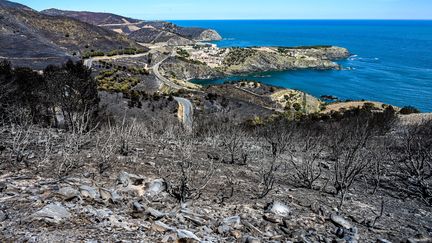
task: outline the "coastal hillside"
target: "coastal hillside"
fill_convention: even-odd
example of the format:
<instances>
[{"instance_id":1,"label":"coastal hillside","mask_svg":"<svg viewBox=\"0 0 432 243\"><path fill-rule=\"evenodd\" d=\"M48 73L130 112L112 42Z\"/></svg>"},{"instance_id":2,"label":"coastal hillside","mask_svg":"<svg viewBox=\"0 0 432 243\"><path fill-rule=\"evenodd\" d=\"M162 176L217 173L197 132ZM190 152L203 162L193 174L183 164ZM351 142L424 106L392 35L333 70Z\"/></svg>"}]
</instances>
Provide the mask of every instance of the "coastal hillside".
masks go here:
<instances>
[{"instance_id":1,"label":"coastal hillside","mask_svg":"<svg viewBox=\"0 0 432 243\"><path fill-rule=\"evenodd\" d=\"M1 26L0 33L1 57L11 59L14 65L29 65L42 68L49 64L54 64L69 58L73 58L81 56L87 53L102 51L109 51L121 48L138 47L135 43L124 36L102 28L67 17L57 16L50 16L43 14L24 6L7 1L0 1L0 20Z\"/></svg>"},{"instance_id":2,"label":"coastal hillside","mask_svg":"<svg viewBox=\"0 0 432 243\"><path fill-rule=\"evenodd\" d=\"M349 57L350 53L346 48L330 46L290 47L283 48L279 47L236 48L219 48L215 46L185 46L177 47L176 51L176 55L169 58L161 65L161 69L167 77L186 80L203 79L208 79L238 74L243 74L259 72L306 69L314 69L323 70L342 69L335 61Z\"/></svg>"},{"instance_id":3,"label":"coastal hillside","mask_svg":"<svg viewBox=\"0 0 432 243\"><path fill-rule=\"evenodd\" d=\"M158 43L167 43L167 44L172 46L185 45L190 45L194 43L195 42L190 39L186 38L171 32L154 28L152 27L148 27L150 28L143 28L133 32L129 35L130 38L138 42L139 43L147 43L151 44Z\"/></svg>"},{"instance_id":4,"label":"coastal hillside","mask_svg":"<svg viewBox=\"0 0 432 243\"><path fill-rule=\"evenodd\" d=\"M82 11L69 11L54 9L49 9L42 11L42 13L53 16L64 16L74 18L84 22L103 27L122 34L128 35L140 30L144 29L144 34L150 30L145 30L150 28L152 32L156 32L161 35L167 35L168 31L171 35L175 35L179 38L184 38L196 41L205 41L220 40L221 36L216 31L202 28L197 28L181 27L171 23L162 21L149 21L139 20L108 13L101 13ZM155 42L156 38L146 41L141 37L143 33L131 35L131 39L138 37L137 41L148 43Z\"/></svg>"},{"instance_id":5,"label":"coastal hillside","mask_svg":"<svg viewBox=\"0 0 432 243\"><path fill-rule=\"evenodd\" d=\"M380 98L384 87L392 92L389 75L384 86L368 72L387 60L363 57L359 50L376 45L361 40L361 48L352 47L348 32L364 28L355 20L356 27L348 28L345 21L336 41L323 40L330 28L318 27L314 21L223 21L197 21L197 25L210 26L228 35L219 42L206 42L222 38L212 29L181 27L165 21L145 21L108 13L65 11L51 8L41 13L21 4L0 0L0 242L149 242L178 243L230 242L245 243L354 243L365 242L388 243L432 243L432 114L423 114L415 107L418 103L398 107ZM136 1L130 6L125 6L129 1L104 1L104 8L160 9L178 12L185 3L177 0ZM350 77L364 76L379 85L368 91L372 96L362 98L336 95L331 82L323 77L328 74L344 77L337 80L345 94L366 84ZM184 17L195 7L216 12L216 8L203 8L205 0L190 0ZM70 3L51 1L48 7L67 8ZM90 2L74 1L74 8L87 8ZM258 36L284 42L248 41ZM429 98L426 87L416 90L425 100ZM407 89L397 89L412 100ZM355 59L369 64L361 67ZM265 7L269 3L251 2ZM307 80L297 78L308 73ZM387 48L392 52L404 48ZM229 11L239 11L230 5ZM286 1L275 1L282 6Z\"/></svg>"}]
</instances>

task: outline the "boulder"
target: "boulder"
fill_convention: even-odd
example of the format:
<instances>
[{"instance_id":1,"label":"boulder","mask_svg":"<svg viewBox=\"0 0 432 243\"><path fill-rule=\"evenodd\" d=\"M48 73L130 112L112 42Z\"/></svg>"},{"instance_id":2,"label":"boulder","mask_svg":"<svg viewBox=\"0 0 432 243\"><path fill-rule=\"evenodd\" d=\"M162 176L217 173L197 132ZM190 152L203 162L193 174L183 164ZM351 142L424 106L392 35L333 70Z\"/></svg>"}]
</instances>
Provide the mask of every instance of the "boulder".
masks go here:
<instances>
[{"instance_id":1,"label":"boulder","mask_svg":"<svg viewBox=\"0 0 432 243\"><path fill-rule=\"evenodd\" d=\"M138 202L134 202L133 204L133 208L134 212L144 212L145 210L144 206Z\"/></svg>"},{"instance_id":2,"label":"boulder","mask_svg":"<svg viewBox=\"0 0 432 243\"><path fill-rule=\"evenodd\" d=\"M166 216L166 214L159 211L150 207L148 209L147 207L146 213L151 216L157 220L162 218Z\"/></svg>"},{"instance_id":3,"label":"boulder","mask_svg":"<svg viewBox=\"0 0 432 243\"><path fill-rule=\"evenodd\" d=\"M160 221L157 221L152 224L151 228L153 231L163 233L169 231L173 231L177 230L175 228L168 225Z\"/></svg>"},{"instance_id":4,"label":"boulder","mask_svg":"<svg viewBox=\"0 0 432 243\"><path fill-rule=\"evenodd\" d=\"M117 202L121 201L122 197L119 195L118 195L116 191L112 191L107 189L100 188L99 192L101 197L104 201L109 201L113 203L117 203Z\"/></svg>"},{"instance_id":5,"label":"boulder","mask_svg":"<svg viewBox=\"0 0 432 243\"><path fill-rule=\"evenodd\" d=\"M128 173L123 171L123 172L120 173L117 179L117 184L124 186L122 187L127 187L131 185L135 186L142 185L144 182L145 178L146 177L142 176L131 174Z\"/></svg>"},{"instance_id":6,"label":"boulder","mask_svg":"<svg viewBox=\"0 0 432 243\"><path fill-rule=\"evenodd\" d=\"M341 216L334 214L332 214L330 218L333 223L337 226L341 227L345 229L350 229L352 228L352 224L350 222L346 220Z\"/></svg>"},{"instance_id":7,"label":"boulder","mask_svg":"<svg viewBox=\"0 0 432 243\"><path fill-rule=\"evenodd\" d=\"M42 220L48 223L58 224L63 222L71 217L71 215L68 210L64 207L60 205L55 204L51 204L46 206L37 212L33 214L33 219Z\"/></svg>"},{"instance_id":8,"label":"boulder","mask_svg":"<svg viewBox=\"0 0 432 243\"><path fill-rule=\"evenodd\" d=\"M113 215L113 212L109 209L108 208L96 209L89 205L83 208L83 212L88 215L96 218L100 220L101 221L105 219L109 219L110 216Z\"/></svg>"},{"instance_id":9,"label":"boulder","mask_svg":"<svg viewBox=\"0 0 432 243\"><path fill-rule=\"evenodd\" d=\"M6 220L7 218L8 220L8 216L7 213L2 210L0 210L0 222L2 222Z\"/></svg>"},{"instance_id":10,"label":"boulder","mask_svg":"<svg viewBox=\"0 0 432 243\"><path fill-rule=\"evenodd\" d=\"M79 191L71 187L62 187L58 192L59 195L65 200L70 200L76 197L79 197L80 193Z\"/></svg>"},{"instance_id":11,"label":"boulder","mask_svg":"<svg viewBox=\"0 0 432 243\"><path fill-rule=\"evenodd\" d=\"M224 219L223 220L223 224L234 227L237 226L239 226L241 222L241 220L240 216L231 216L233 217L228 217Z\"/></svg>"},{"instance_id":12,"label":"boulder","mask_svg":"<svg viewBox=\"0 0 432 243\"><path fill-rule=\"evenodd\" d=\"M166 190L166 185L164 180L162 179L157 179L147 184L146 193L146 195L151 197L154 196L155 196L162 192Z\"/></svg>"},{"instance_id":13,"label":"boulder","mask_svg":"<svg viewBox=\"0 0 432 243\"><path fill-rule=\"evenodd\" d=\"M83 185L81 186L80 187L80 192L82 197L94 200L99 198L100 197L100 193L94 188L89 186Z\"/></svg>"},{"instance_id":14,"label":"boulder","mask_svg":"<svg viewBox=\"0 0 432 243\"><path fill-rule=\"evenodd\" d=\"M129 184L129 174L127 172L121 171L117 179L117 184L122 185L125 187L127 187Z\"/></svg>"}]
</instances>

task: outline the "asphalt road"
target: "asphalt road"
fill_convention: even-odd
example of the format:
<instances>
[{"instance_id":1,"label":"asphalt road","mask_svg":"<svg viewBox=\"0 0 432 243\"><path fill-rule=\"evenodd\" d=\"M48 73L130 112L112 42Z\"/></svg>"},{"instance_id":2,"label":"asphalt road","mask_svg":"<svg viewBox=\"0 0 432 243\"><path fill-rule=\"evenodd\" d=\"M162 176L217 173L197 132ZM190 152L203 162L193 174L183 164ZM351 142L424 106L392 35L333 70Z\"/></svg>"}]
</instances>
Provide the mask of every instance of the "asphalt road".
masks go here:
<instances>
[{"instance_id":1,"label":"asphalt road","mask_svg":"<svg viewBox=\"0 0 432 243\"><path fill-rule=\"evenodd\" d=\"M183 88L183 87L174 83L173 82L162 75L161 75L159 71L160 65L170 57L175 56L175 54L173 51L171 54L167 56L159 62L155 64L152 68L153 72L157 78L170 88L178 90Z\"/></svg>"},{"instance_id":2,"label":"asphalt road","mask_svg":"<svg viewBox=\"0 0 432 243\"><path fill-rule=\"evenodd\" d=\"M187 99L179 97L174 97L174 99L178 102L179 106L179 111L182 111L182 114L179 114L179 118L181 119L184 126L187 130L192 131L193 121L193 106L191 102Z\"/></svg>"},{"instance_id":3,"label":"asphalt road","mask_svg":"<svg viewBox=\"0 0 432 243\"><path fill-rule=\"evenodd\" d=\"M179 111L182 111L182 114L179 114L179 118L183 124L186 129L192 130L193 120L193 107L192 103L188 100L184 98L178 97L173 97L177 102L179 106ZM165 61L170 57L175 56L174 50L170 55L167 56L159 62L155 64L152 68L154 75L167 86L173 89L178 90L183 88L183 87L172 82L172 81L160 74L159 69L161 64ZM120 55L109 57L97 57L91 58L84 60L84 65L89 68L92 68L93 61L102 60L112 60L120 58L131 57L139 57L147 54L145 53L141 54L131 55Z\"/></svg>"}]
</instances>

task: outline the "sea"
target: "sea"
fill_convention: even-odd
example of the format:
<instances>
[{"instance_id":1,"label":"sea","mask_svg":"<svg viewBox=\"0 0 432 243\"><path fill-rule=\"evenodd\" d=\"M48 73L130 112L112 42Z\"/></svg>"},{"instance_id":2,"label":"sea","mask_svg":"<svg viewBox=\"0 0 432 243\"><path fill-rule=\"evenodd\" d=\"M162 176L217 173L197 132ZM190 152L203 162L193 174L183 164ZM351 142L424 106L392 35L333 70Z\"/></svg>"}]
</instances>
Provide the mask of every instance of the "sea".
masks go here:
<instances>
[{"instance_id":1,"label":"sea","mask_svg":"<svg viewBox=\"0 0 432 243\"><path fill-rule=\"evenodd\" d=\"M318 97L324 96L334 96L342 100L367 100L378 101L401 107L406 106L414 106L424 112L432 112L432 21L423 20L194 20L182 21L171 21L181 26L190 27L201 27L215 29L222 35L223 40L215 42L219 47L283 46L332 45L348 48L352 55L348 59L337 62L345 69L328 71L308 70L269 72L227 77L222 79L204 80L193 80L201 84L215 84L244 79L254 80L271 85L301 90Z\"/></svg>"}]
</instances>

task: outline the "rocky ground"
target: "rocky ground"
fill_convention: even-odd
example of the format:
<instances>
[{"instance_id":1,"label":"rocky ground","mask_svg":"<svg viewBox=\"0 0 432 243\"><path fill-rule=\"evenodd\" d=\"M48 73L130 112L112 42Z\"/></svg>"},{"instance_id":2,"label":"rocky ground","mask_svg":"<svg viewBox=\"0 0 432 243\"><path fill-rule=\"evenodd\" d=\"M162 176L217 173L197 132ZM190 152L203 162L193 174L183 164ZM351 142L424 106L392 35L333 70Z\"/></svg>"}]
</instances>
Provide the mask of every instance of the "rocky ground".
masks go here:
<instances>
[{"instance_id":1,"label":"rocky ground","mask_svg":"<svg viewBox=\"0 0 432 243\"><path fill-rule=\"evenodd\" d=\"M217 154L220 150L208 149L212 141L194 141L193 158L204 166L197 172L201 174L204 168L217 168L206 190L198 199L180 203L170 194L165 182L177 178L179 171L174 168L181 155L175 138L162 139L163 135L153 136L144 127L139 129L145 136L131 138L128 155L115 155L112 168L100 174L97 166L98 158L92 146L81 152L82 164L66 177L55 177L56 160L41 160L33 146L27 160L32 167L27 168L22 164L14 164L3 146L0 157L2 161L0 171L0 241L5 242L383 242L431 242L432 209L413 199L397 197L395 191L384 187L373 195L367 183L361 183L347 196L346 203L342 209L336 209L339 199L325 190L312 190L297 187L292 181L289 167L280 174L278 184L265 199L255 199L259 182L258 172L262 163L255 159L246 166L209 161L209 150ZM43 134L51 134L53 138L61 140L65 133L54 130L34 130L43 145ZM7 145L13 135L4 129L1 135L3 143ZM317 187L326 187L323 180ZM54 144L52 152L57 151ZM263 148L255 147L257 151Z\"/></svg>"}]
</instances>

